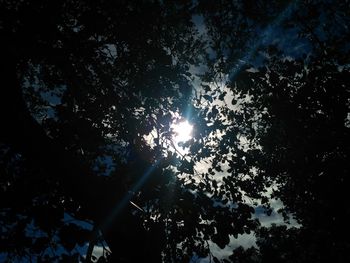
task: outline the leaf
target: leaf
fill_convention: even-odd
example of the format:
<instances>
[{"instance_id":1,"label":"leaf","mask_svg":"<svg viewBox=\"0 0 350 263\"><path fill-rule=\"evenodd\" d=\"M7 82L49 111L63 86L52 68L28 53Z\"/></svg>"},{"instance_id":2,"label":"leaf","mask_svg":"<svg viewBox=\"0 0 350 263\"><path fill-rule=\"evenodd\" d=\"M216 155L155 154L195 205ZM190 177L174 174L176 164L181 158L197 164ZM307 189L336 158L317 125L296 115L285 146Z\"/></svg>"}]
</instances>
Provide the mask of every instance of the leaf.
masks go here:
<instances>
[{"instance_id":1,"label":"leaf","mask_svg":"<svg viewBox=\"0 0 350 263\"><path fill-rule=\"evenodd\" d=\"M223 249L229 244L230 238L229 240L229 235L225 234L222 234L218 233L213 236L212 241L216 244L222 249Z\"/></svg>"},{"instance_id":2,"label":"leaf","mask_svg":"<svg viewBox=\"0 0 350 263\"><path fill-rule=\"evenodd\" d=\"M97 262L98 263L106 263L107 261L105 257L103 256L99 257L99 258Z\"/></svg>"},{"instance_id":3,"label":"leaf","mask_svg":"<svg viewBox=\"0 0 350 263\"><path fill-rule=\"evenodd\" d=\"M49 239L46 237L39 237L41 238L37 238L34 243L32 247L35 253L39 253L43 251L47 247L49 243Z\"/></svg>"},{"instance_id":4,"label":"leaf","mask_svg":"<svg viewBox=\"0 0 350 263\"><path fill-rule=\"evenodd\" d=\"M217 118L216 117L219 112L219 111L216 107L215 105L212 110L213 118Z\"/></svg>"},{"instance_id":5,"label":"leaf","mask_svg":"<svg viewBox=\"0 0 350 263\"><path fill-rule=\"evenodd\" d=\"M201 84L202 88L203 87L205 92L209 92L211 90L209 85ZM204 96L206 96L205 94Z\"/></svg>"},{"instance_id":6,"label":"leaf","mask_svg":"<svg viewBox=\"0 0 350 263\"><path fill-rule=\"evenodd\" d=\"M212 96L207 95L203 95L204 100L205 99L211 103L213 102L213 100Z\"/></svg>"},{"instance_id":7,"label":"leaf","mask_svg":"<svg viewBox=\"0 0 350 263\"><path fill-rule=\"evenodd\" d=\"M219 100L224 101L225 95L226 97L227 92L224 92L220 94L218 98Z\"/></svg>"},{"instance_id":8,"label":"leaf","mask_svg":"<svg viewBox=\"0 0 350 263\"><path fill-rule=\"evenodd\" d=\"M183 172L190 174L193 174L194 172L194 162L192 161L183 160L181 166L179 168L180 171Z\"/></svg>"},{"instance_id":9,"label":"leaf","mask_svg":"<svg viewBox=\"0 0 350 263\"><path fill-rule=\"evenodd\" d=\"M74 248L76 244L82 245L88 241L91 232L78 226L74 224L67 224L69 225L65 225L60 229L59 233L59 237L61 238L62 245L69 251L70 251Z\"/></svg>"}]
</instances>

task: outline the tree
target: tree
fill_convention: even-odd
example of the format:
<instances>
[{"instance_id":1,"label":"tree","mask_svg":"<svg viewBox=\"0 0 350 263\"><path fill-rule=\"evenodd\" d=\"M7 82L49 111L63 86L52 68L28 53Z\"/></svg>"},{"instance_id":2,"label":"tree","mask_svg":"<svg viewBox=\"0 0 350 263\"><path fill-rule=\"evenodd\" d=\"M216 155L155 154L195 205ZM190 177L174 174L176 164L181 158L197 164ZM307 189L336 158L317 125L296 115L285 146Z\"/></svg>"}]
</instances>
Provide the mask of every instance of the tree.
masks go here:
<instances>
[{"instance_id":1,"label":"tree","mask_svg":"<svg viewBox=\"0 0 350 263\"><path fill-rule=\"evenodd\" d=\"M133 216L128 204L120 204L123 199L131 189L149 167L155 166L152 174L159 177L163 169L161 164L155 165L155 160L162 152L147 146L143 137L155 128L162 133L169 130L171 112L175 113L187 106L191 88L188 76L189 65L196 62L201 45L195 38L195 31L186 8L186 3L159 3L145 2L141 4L73 1L61 1L54 3L39 1L34 3L7 1L2 6L1 46L2 58L1 65L2 81L5 85L1 99L1 115L3 126L1 133L3 160L10 159L3 162L2 195L4 211L4 222L19 222L15 229L26 243L4 237L4 251L18 255L33 254L39 258L46 256L42 253L53 243L57 233L65 249L71 252L77 242L81 244L82 233L72 225L62 225L63 212L72 214L78 218L92 220L103 235L113 252L113 260L133 262L139 258L148 257L150 261L159 261L162 238L159 232L159 240L150 242L145 228L160 228L163 219L144 226L141 216ZM97 176L103 172L94 170L105 156L111 156L118 167L110 177ZM24 236L23 229L34 219L35 226L46 231L45 240L37 238L33 243ZM113 216L114 209L119 206L123 212ZM140 253L132 253L136 246ZM6 234L10 235L13 229L9 228ZM15 175L12 169L21 170ZM46 95L54 98L44 100ZM72 237L66 236L71 231ZM160 126L160 118L164 119Z\"/></svg>"},{"instance_id":2,"label":"tree","mask_svg":"<svg viewBox=\"0 0 350 263\"><path fill-rule=\"evenodd\" d=\"M272 193L271 197L281 199L286 207L281 211L287 221L291 213L301 225L299 229L282 227L262 228L256 232L258 249L250 249L244 252L241 248L235 251L231 259L235 262L295 262L326 261L347 262L349 258L345 252L350 244L341 233L348 230L346 219L349 213L346 202L346 190L349 185L348 179L349 167L347 160L349 156L349 107L348 30L349 20L346 18L350 8L341 3L315 2L311 1L289 9L291 16L281 21L278 30L287 27L285 37L289 38L297 33L302 44L306 47L294 55L286 48L286 44L260 45L254 50L264 54L262 61L258 54L249 58L232 74L229 67L213 67L211 76L230 76L225 80L232 91L233 97L231 109L221 107L220 114L232 122L225 129L221 144L228 145L232 142L232 136L242 136L248 144L246 150L235 151L236 156L229 157L230 169L235 174L242 159L249 170L239 172L246 175L246 181L240 180L236 183L250 198L259 198L259 194L270 188ZM235 62L235 58L229 53L222 52L222 59L227 61L226 65ZM217 34L228 34L220 27L213 27ZM262 197L261 200L269 211L268 199ZM224 47L226 43L219 38L217 46ZM268 32L272 29L268 28L262 32ZM225 189L230 189L228 182Z\"/></svg>"},{"instance_id":3,"label":"tree","mask_svg":"<svg viewBox=\"0 0 350 263\"><path fill-rule=\"evenodd\" d=\"M342 2L337 6L322 1L318 3L256 2L253 8L244 1L146 1L138 2L79 1L33 2L5 1L1 6L1 78L4 85L0 99L0 117L3 124L0 133L1 208L0 213L1 234L0 247L7 260L24 259L36 261L91 261L93 245L105 240L112 253L101 257L98 261L125 262L188 262L199 257L208 257L215 262L263 262L267 261L288 262L301 253L299 261L306 262L315 259L346 262L348 243L340 234L346 224L347 209L339 210L333 208L346 198L349 147L348 106L348 37L346 25L332 31L336 24L346 24L348 8ZM300 224L301 228L289 228L285 226L259 227L259 221L253 216L257 207L264 207L267 214L271 212L269 198L278 198L284 202L283 216L293 215ZM256 235L258 248L236 249L231 257L218 259L211 251L212 243L223 249L235 238L244 233ZM174 144L172 124L185 117L194 127L193 138L179 146ZM274 32L307 44L310 47L292 54L285 47L268 41ZM78 252L78 247L90 242L86 257ZM83 228L83 222L93 225L92 229ZM203 20L198 26L195 15ZM202 33L198 30L201 25L206 29Z\"/></svg>"}]
</instances>

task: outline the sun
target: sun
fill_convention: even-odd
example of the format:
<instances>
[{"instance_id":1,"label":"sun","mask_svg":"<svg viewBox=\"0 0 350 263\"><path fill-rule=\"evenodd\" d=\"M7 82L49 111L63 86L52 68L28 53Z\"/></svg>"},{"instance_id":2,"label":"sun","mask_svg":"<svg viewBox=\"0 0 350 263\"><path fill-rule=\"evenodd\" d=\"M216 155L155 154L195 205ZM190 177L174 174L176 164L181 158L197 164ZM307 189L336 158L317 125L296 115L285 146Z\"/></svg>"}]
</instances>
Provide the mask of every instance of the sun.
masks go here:
<instances>
[{"instance_id":1,"label":"sun","mask_svg":"<svg viewBox=\"0 0 350 263\"><path fill-rule=\"evenodd\" d=\"M181 142L185 142L191 139L192 137L192 133L193 127L187 120L185 121L184 121L172 124L171 127L174 133L173 138L173 139L176 145L177 144Z\"/></svg>"}]
</instances>

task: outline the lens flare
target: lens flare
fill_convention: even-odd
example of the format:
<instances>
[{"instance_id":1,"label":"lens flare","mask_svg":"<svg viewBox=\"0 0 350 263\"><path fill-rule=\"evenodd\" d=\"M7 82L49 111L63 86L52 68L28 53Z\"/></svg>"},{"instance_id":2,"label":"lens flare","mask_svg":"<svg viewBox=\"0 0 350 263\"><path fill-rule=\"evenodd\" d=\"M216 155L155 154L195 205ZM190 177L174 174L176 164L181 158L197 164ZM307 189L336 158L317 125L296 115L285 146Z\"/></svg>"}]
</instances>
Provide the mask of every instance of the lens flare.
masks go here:
<instances>
[{"instance_id":1,"label":"lens flare","mask_svg":"<svg viewBox=\"0 0 350 263\"><path fill-rule=\"evenodd\" d=\"M171 126L171 127L174 133L173 138L174 142L177 144L181 142L185 142L191 139L192 138L192 134L193 126L187 121L181 121L183 122L175 123Z\"/></svg>"}]
</instances>

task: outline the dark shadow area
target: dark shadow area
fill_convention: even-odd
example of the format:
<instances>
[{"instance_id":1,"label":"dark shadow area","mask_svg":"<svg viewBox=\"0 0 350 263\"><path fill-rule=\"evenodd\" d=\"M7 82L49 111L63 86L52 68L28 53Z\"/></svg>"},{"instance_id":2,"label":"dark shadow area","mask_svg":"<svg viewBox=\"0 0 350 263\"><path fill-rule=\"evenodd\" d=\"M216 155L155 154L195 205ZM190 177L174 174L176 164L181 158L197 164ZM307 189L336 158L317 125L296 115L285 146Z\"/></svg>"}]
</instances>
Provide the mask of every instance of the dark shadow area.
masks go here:
<instances>
[{"instance_id":1,"label":"dark shadow area","mask_svg":"<svg viewBox=\"0 0 350 263\"><path fill-rule=\"evenodd\" d=\"M0 7L0 262L166 262L182 263L199 262L350 262L348 236L350 211L347 203L350 169L350 31L350 6L346 1L179 1L85 1L81 0L33 1L4 0ZM185 121L191 130L181 142L181 130L175 126ZM278 223L262 224L262 218L271 216L283 218ZM257 241L248 249L243 243L242 234Z\"/></svg>"}]
</instances>

